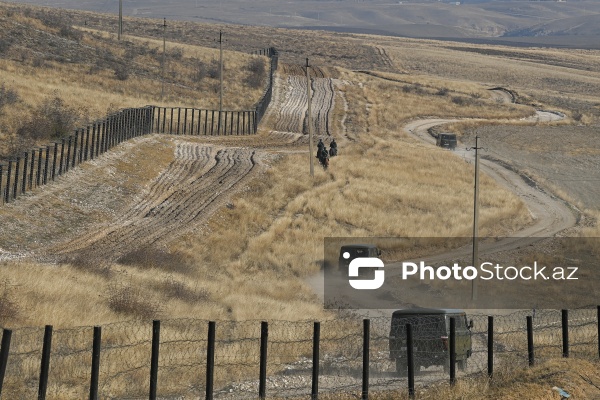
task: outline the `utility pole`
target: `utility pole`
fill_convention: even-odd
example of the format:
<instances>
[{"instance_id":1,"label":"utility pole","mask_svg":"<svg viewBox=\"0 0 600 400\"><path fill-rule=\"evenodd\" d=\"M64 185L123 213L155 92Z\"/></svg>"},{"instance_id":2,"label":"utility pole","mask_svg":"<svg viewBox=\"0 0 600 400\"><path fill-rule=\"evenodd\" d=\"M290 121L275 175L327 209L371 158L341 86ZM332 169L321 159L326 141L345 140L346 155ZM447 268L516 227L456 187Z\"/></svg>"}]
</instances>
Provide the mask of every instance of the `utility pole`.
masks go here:
<instances>
[{"instance_id":1,"label":"utility pole","mask_svg":"<svg viewBox=\"0 0 600 400\"><path fill-rule=\"evenodd\" d=\"M221 113L222 109L223 97L223 63L222 36L222 32L220 29L219 36L219 40L220 62L220 70L219 74L220 82L220 93L219 106L219 110Z\"/></svg>"},{"instance_id":2,"label":"utility pole","mask_svg":"<svg viewBox=\"0 0 600 400\"><path fill-rule=\"evenodd\" d=\"M478 261L479 257L478 246L478 209L479 187L478 183L479 181L479 157L478 150L482 149L479 145L478 141L479 137L477 135L475 141L475 147L466 149L468 150L475 149L475 171L474 194L474 208L473 231L473 242L472 265L473 267L478 268ZM471 300L474 302L477 298L477 288L476 279L472 279L472 295Z\"/></svg>"},{"instance_id":3,"label":"utility pole","mask_svg":"<svg viewBox=\"0 0 600 400\"><path fill-rule=\"evenodd\" d=\"M118 33L118 39L120 42L122 34L123 22L122 17L123 19L122 6L122 0L119 0L119 14Z\"/></svg>"},{"instance_id":4,"label":"utility pole","mask_svg":"<svg viewBox=\"0 0 600 400\"><path fill-rule=\"evenodd\" d=\"M161 71L162 77L161 98L160 98L162 102L163 100L165 89L165 76L166 54L166 18L164 18L163 29L163 45L162 66L162 73Z\"/></svg>"},{"instance_id":5,"label":"utility pole","mask_svg":"<svg viewBox=\"0 0 600 400\"><path fill-rule=\"evenodd\" d=\"M222 29L219 32L219 65L220 63L219 70L220 89L219 94L219 105L218 122L217 131L220 135L221 126L221 122L223 106L223 58L222 41L223 43L222 34Z\"/></svg>"},{"instance_id":6,"label":"utility pole","mask_svg":"<svg viewBox=\"0 0 600 400\"><path fill-rule=\"evenodd\" d=\"M312 120L311 105L311 83L309 69L309 62L307 57L306 59L306 68L307 88L308 110L308 116L307 121L309 137L309 150L310 172L310 176L313 177L314 175L313 144L313 138L312 123L311 118Z\"/></svg>"}]
</instances>

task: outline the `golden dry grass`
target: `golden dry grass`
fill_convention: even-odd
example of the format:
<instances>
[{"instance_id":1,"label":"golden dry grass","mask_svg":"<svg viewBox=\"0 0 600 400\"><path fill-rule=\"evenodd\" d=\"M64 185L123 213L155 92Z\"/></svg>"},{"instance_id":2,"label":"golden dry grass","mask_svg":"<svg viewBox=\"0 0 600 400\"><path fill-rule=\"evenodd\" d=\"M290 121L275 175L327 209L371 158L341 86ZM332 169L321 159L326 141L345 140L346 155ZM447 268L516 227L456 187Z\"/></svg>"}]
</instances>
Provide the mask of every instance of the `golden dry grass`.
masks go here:
<instances>
[{"instance_id":1,"label":"golden dry grass","mask_svg":"<svg viewBox=\"0 0 600 400\"><path fill-rule=\"evenodd\" d=\"M5 317L1 324L12 327L53 325L57 328L106 324L134 318L193 318L235 320L322 320L331 318L304 279L319 270L323 257L323 238L337 236L466 236L470 235L473 167L448 152L424 145L401 131L404 122L421 116L511 119L531 114L532 108L520 105L501 105L486 96L487 85L469 82L469 77L459 76L451 82L442 77L420 74L385 74L384 79L343 70L339 77L348 83L340 86L349 108L345 112L339 95L336 99L334 134L342 145L328 172L316 167L315 178L308 177L307 155L273 151L266 172L210 218L206 225L173 241L165 251L174 261L170 270L149 263L104 265L86 260L67 265L50 265L16 260L0 263L0 280L17 313ZM21 236L3 237L4 248L33 248L46 243L28 244L77 234L78 223L106 223L159 174L173 156L173 147L168 138L153 138L152 149L141 145L108 169L83 164L81 175L87 174L90 187L100 184L102 189L74 191L62 194L38 192L44 207L61 208L65 218L35 220L36 214L13 214L17 221L10 232L18 232L30 223L37 228ZM89 106L92 114L110 107L136 106L155 101L159 83L133 79L125 85L116 83L109 75L87 78L84 67L57 65L57 72L47 69L20 68L14 61L1 60L0 68L27 102L33 104L35 93L49 93L66 85L68 89L61 93L69 104ZM522 202L488 178L481 177L480 235L507 235L530 222L530 217ZM491 398L510 393L504 383L514 381L513 375L492 386L486 380L462 383L453 391L430 389L419 394L425 398L479 398L483 392ZM175 97L172 91L165 104L177 99L182 105L199 106L194 97ZM194 49L182 45L185 57L214 57L215 50L195 54ZM267 133L263 132L254 138L242 138L239 145L257 146ZM227 54L233 69L244 65L245 55ZM545 388L533 386L525 377L521 384L533 393L544 393ZM233 343L231 352L248 353L244 345ZM121 299L132 308L115 309L114 304ZM237 368L228 372L242 376L250 372ZM300 345L297 353L305 355L309 349ZM142 93L134 94L135 85L146 88ZM460 106L452 100L452 95L463 99ZM451 95L435 94L446 87ZM57 388L68 399L68 388ZM306 333L306 328L298 328L293 334ZM135 382L146 379L141 371ZM148 40L150 48L161 43ZM91 105L81 99L96 99ZM340 117L346 116L345 131ZM91 208L76 206L90 202ZM338 326L335 335L346 327ZM99 200L94 193L103 193Z\"/></svg>"}]
</instances>

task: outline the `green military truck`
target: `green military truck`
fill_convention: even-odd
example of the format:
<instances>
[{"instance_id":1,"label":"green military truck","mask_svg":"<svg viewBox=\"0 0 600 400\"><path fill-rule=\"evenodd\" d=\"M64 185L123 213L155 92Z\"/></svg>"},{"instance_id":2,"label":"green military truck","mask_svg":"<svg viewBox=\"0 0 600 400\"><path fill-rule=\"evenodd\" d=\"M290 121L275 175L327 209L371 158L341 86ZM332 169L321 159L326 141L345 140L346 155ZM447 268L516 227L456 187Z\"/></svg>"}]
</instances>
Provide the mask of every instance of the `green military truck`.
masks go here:
<instances>
[{"instance_id":1,"label":"green military truck","mask_svg":"<svg viewBox=\"0 0 600 400\"><path fill-rule=\"evenodd\" d=\"M442 366L445 371L449 370L449 352L450 318L455 317L456 337L456 359L459 370L465 370L467 366L467 360L472 354L471 336L472 320L467 323L467 315L463 310L453 309L440 309L415 308L393 311L389 342L390 360L395 360L397 373L404 377L407 373L407 344L406 325L411 323L413 334L414 372L418 373L421 367Z\"/></svg>"}]
</instances>

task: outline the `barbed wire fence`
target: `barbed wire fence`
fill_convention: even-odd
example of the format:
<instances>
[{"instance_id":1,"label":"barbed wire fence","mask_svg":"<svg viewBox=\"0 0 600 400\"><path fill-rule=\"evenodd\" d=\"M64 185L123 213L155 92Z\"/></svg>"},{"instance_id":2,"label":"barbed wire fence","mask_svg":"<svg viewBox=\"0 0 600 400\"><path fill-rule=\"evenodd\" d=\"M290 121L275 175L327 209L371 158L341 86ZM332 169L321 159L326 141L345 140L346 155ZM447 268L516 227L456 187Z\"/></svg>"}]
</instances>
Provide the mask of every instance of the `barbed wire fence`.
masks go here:
<instances>
[{"instance_id":1,"label":"barbed wire fence","mask_svg":"<svg viewBox=\"0 0 600 400\"><path fill-rule=\"evenodd\" d=\"M54 330L50 327L34 328L4 329L0 357L0 394L9 399L29 399L41 393L51 399L84 398L157 398L199 398L234 399L265 397L304 397L317 394L346 392L357 394L378 391L408 391L409 377L397 370L396 360L390 356L391 316L365 319L349 314L324 321L213 321L213 335L211 340L210 321L195 319L120 322L98 327L86 327ZM570 310L528 310L493 316L493 369L497 372L512 371L554 358L567 357L594 359L599 358L598 323L599 307ZM470 315L474 325L470 331L472 355L456 374L458 380L490 374L488 359L490 349L488 339L489 315ZM416 387L450 381L448 367L416 361L414 380ZM415 349L415 361L439 356L439 352L421 343ZM421 322L414 336L421 339L427 331L435 331L437 322ZM528 324L534 341L528 344Z\"/></svg>"}]
</instances>

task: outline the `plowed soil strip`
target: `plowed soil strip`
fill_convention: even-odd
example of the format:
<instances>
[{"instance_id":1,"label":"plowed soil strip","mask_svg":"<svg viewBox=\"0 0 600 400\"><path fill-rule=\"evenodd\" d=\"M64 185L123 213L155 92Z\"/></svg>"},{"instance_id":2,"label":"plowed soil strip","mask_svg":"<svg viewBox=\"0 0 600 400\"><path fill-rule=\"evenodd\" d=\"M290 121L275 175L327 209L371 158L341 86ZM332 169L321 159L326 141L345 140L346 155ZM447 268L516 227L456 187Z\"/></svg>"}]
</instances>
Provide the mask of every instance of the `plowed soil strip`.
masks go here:
<instances>
[{"instance_id":1,"label":"plowed soil strip","mask_svg":"<svg viewBox=\"0 0 600 400\"><path fill-rule=\"evenodd\" d=\"M200 144L182 142L177 144L175 161L158 177L140 203L135 204L109 226L48 250L49 254L68 256L82 255L112 261L131 251L148 245L172 240L175 234L179 235L203 221L214 211L225 203L229 195L241 187L240 183L250 175L257 163L256 151L240 148L228 148L220 149Z\"/></svg>"}]
</instances>

